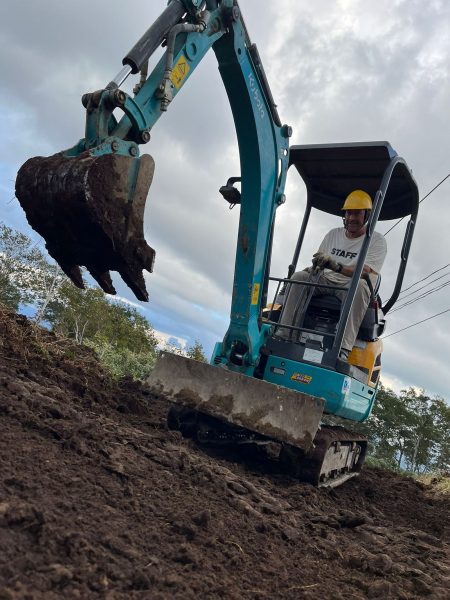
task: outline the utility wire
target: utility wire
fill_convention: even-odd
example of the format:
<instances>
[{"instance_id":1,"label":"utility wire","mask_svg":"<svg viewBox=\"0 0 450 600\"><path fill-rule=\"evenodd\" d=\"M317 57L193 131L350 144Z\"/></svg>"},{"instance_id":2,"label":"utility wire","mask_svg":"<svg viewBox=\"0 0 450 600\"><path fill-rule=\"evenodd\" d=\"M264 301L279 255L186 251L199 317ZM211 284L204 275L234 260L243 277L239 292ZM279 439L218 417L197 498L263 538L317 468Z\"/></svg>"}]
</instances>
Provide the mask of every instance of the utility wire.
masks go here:
<instances>
[{"instance_id":1,"label":"utility wire","mask_svg":"<svg viewBox=\"0 0 450 600\"><path fill-rule=\"evenodd\" d=\"M401 305L392 310L390 314L391 314L424 298L427 296L432 294L436 292L449 285L450 285L450 280L440 285L435 288L424 293L417 297L412 299Z\"/></svg>"},{"instance_id":2,"label":"utility wire","mask_svg":"<svg viewBox=\"0 0 450 600\"><path fill-rule=\"evenodd\" d=\"M400 301L402 302L407 298L411 296L424 289L433 283L440 280L445 277L449 276L450 273L446 273L429 282L423 286L422 286L411 292L402 297Z\"/></svg>"},{"instance_id":3,"label":"utility wire","mask_svg":"<svg viewBox=\"0 0 450 600\"><path fill-rule=\"evenodd\" d=\"M424 281L436 273L450 266L450 262L448 264L434 271L425 277L412 284L411 285L400 292L400 295L404 293L420 283Z\"/></svg>"},{"instance_id":4,"label":"utility wire","mask_svg":"<svg viewBox=\"0 0 450 600\"><path fill-rule=\"evenodd\" d=\"M419 204L423 202L427 197L431 195L431 193L435 191L444 181L450 177L450 173L449 173L429 192L419 201ZM406 216L404 216L391 227L384 235L385 236L397 226L405 217Z\"/></svg>"},{"instance_id":5,"label":"utility wire","mask_svg":"<svg viewBox=\"0 0 450 600\"><path fill-rule=\"evenodd\" d=\"M404 328L390 334L386 336L383 336L383 339L385 339L392 336L411 328L422 323L430 320L437 317L450 311L450 308L449 308L445 310L432 316L425 319L412 324Z\"/></svg>"}]
</instances>

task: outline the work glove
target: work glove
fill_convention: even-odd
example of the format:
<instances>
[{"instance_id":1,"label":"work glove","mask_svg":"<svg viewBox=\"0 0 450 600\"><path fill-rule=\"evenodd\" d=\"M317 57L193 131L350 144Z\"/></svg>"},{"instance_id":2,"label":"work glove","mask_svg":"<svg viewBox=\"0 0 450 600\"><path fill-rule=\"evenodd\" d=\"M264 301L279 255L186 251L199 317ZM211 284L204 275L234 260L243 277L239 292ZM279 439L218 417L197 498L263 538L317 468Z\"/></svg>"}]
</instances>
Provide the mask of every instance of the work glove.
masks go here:
<instances>
[{"instance_id":1,"label":"work glove","mask_svg":"<svg viewBox=\"0 0 450 600\"><path fill-rule=\"evenodd\" d=\"M336 272L340 272L342 269L342 264L338 262L333 259L328 255L320 252L318 252L313 255L312 265L313 263L313 268L314 272L325 269L330 269Z\"/></svg>"}]
</instances>

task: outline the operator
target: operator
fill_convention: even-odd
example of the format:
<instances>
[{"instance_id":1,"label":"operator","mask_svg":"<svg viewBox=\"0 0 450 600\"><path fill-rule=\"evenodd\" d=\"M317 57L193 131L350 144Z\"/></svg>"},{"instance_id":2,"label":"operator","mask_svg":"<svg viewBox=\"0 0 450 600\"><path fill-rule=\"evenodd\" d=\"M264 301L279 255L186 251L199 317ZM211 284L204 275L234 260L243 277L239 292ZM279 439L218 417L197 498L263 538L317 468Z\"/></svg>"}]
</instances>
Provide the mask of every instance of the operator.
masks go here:
<instances>
[{"instance_id":1,"label":"operator","mask_svg":"<svg viewBox=\"0 0 450 600\"><path fill-rule=\"evenodd\" d=\"M368 193L360 189L352 191L346 198L342 210L345 211L343 218L343 227L333 229L327 233L313 259L312 273L321 271L316 281L320 284L349 287L351 280L365 236L368 221L372 207L372 200ZM346 361L353 347L370 299L369 285L360 278L343 338L339 359ZM370 275L373 284L375 284L382 267L387 251L385 237L374 230L371 240L362 273ZM295 326L294 317L300 302L308 291L308 286L290 285L280 323ZM313 295L335 295L343 302L347 291L315 287ZM296 272L290 279L301 282L310 281L311 267L302 271ZM277 335L285 339L289 339L289 330L280 329Z\"/></svg>"}]
</instances>

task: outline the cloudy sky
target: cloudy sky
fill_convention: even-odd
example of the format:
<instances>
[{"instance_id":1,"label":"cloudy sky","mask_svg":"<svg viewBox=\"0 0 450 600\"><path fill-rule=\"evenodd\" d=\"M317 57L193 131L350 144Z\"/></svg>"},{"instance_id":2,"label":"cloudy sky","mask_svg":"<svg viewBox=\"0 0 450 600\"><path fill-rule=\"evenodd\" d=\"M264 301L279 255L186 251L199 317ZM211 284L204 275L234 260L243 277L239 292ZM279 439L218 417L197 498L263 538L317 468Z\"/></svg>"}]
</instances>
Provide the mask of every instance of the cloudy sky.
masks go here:
<instances>
[{"instance_id":1,"label":"cloudy sky","mask_svg":"<svg viewBox=\"0 0 450 600\"><path fill-rule=\"evenodd\" d=\"M294 127L293 144L387 140L407 160L419 185L421 199L450 172L450 3L446 0L315 0L241 0L240 5L253 41L257 43L282 120ZM156 160L156 173L147 204L145 227L147 239L157 252L155 272L147 277L150 304L136 303L160 333L190 342L200 340L208 354L227 329L230 304L239 209L231 211L217 190L231 175L239 175L239 160L233 121L214 56L211 51L154 129L146 149ZM18 167L30 156L48 155L73 145L84 133L84 113L80 100L83 93L101 88L119 72L123 56L165 7L165 0L118 2L107 0L2 0L0 4L1 77L0 100L0 218L8 225L33 236L14 196L14 180ZM450 312L385 339L383 382L397 390L406 386L424 387L428 392L450 398ZM420 285L445 275L417 295L450 280L450 178L423 202L404 283L404 288L447 266ZM278 211L272 274L283 277L291 259L305 203L304 185L293 170L288 177L287 203ZM446 287L392 314L388 322L387 335L450 308L450 287ZM389 251L383 272L382 297L387 298L393 288L403 231L402 223L387 236ZM333 218L314 215L300 262L306 266L325 232L340 223ZM119 295L134 301L124 285L117 281ZM382 222L378 230L385 233L390 225Z\"/></svg>"}]
</instances>

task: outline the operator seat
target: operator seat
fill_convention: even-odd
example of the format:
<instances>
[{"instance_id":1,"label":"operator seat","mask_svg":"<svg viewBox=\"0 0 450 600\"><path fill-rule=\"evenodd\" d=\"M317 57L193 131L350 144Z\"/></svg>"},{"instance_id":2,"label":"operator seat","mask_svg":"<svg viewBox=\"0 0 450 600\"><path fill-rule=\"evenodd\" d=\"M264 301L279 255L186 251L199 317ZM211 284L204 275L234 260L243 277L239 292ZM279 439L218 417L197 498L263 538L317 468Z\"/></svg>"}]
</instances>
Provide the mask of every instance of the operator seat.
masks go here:
<instances>
[{"instance_id":1,"label":"operator seat","mask_svg":"<svg viewBox=\"0 0 450 600\"><path fill-rule=\"evenodd\" d=\"M307 308L303 326L310 329L327 332L334 331L340 316L341 307L341 303L340 299L333 295L318 295L312 297ZM374 341L380 337L384 331L385 327L385 322L384 315L381 309L382 303L378 292L381 282L381 276L378 275L368 307L358 333L357 338L364 341Z\"/></svg>"}]
</instances>

